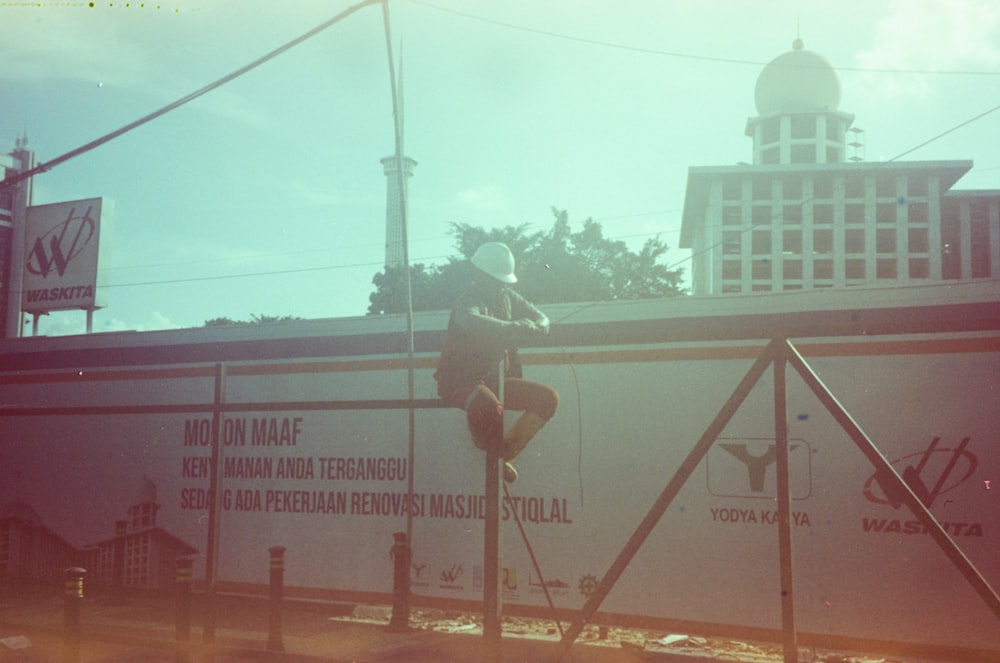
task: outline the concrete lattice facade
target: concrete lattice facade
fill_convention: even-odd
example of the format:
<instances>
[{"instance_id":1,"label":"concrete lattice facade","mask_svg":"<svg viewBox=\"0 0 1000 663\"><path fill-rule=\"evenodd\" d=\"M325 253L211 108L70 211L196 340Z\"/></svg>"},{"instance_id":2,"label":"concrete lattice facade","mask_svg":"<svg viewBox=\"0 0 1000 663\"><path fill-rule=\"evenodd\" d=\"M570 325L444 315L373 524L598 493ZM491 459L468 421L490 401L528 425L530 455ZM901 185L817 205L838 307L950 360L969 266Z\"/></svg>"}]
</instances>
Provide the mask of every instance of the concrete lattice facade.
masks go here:
<instances>
[{"instance_id":1,"label":"concrete lattice facade","mask_svg":"<svg viewBox=\"0 0 1000 663\"><path fill-rule=\"evenodd\" d=\"M944 161L867 163L847 154L853 116L838 111L839 82L834 71L819 55L803 50L797 41L796 49L775 59L758 78L756 101L760 116L749 119L745 133L754 140L753 163L722 167L692 167L689 171L680 246L692 249L692 294L699 295L822 288L872 284L913 284L975 278L996 278L1000 273L1000 191L951 191L956 182L972 168L972 161Z\"/></svg>"}]
</instances>

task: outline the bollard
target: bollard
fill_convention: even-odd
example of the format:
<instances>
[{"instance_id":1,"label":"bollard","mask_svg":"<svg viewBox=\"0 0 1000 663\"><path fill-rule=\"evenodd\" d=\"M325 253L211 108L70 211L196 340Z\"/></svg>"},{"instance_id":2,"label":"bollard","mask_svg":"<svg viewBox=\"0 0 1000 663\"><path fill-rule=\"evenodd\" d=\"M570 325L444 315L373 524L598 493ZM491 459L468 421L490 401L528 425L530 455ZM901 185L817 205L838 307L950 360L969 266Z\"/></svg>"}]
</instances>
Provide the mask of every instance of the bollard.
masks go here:
<instances>
[{"instance_id":1,"label":"bollard","mask_svg":"<svg viewBox=\"0 0 1000 663\"><path fill-rule=\"evenodd\" d=\"M83 580L87 570L77 567L64 569L64 663L77 663L80 659L80 604L84 595Z\"/></svg>"},{"instance_id":2,"label":"bollard","mask_svg":"<svg viewBox=\"0 0 1000 663\"><path fill-rule=\"evenodd\" d=\"M114 544L112 575L112 600L113 604L120 605L125 603L125 588L124 579L125 557L125 540L127 533L127 528L128 522L125 520L117 520Z\"/></svg>"},{"instance_id":3,"label":"bollard","mask_svg":"<svg viewBox=\"0 0 1000 663\"><path fill-rule=\"evenodd\" d=\"M179 663L186 663L189 659L189 647L191 632L191 616L193 569L193 557L189 556L176 557L176 616L175 633L176 655L175 660Z\"/></svg>"},{"instance_id":4,"label":"bollard","mask_svg":"<svg viewBox=\"0 0 1000 663\"><path fill-rule=\"evenodd\" d=\"M269 634L266 650L280 652L284 651L282 631L282 603L285 547L276 546L269 548L270 558L270 585L269 608Z\"/></svg>"},{"instance_id":5,"label":"bollard","mask_svg":"<svg viewBox=\"0 0 1000 663\"><path fill-rule=\"evenodd\" d=\"M409 570L411 561L411 552L405 532L395 532L394 537L394 544L390 552L390 556L394 563L393 608L388 630L394 632L401 632L409 630L410 586Z\"/></svg>"}]
</instances>

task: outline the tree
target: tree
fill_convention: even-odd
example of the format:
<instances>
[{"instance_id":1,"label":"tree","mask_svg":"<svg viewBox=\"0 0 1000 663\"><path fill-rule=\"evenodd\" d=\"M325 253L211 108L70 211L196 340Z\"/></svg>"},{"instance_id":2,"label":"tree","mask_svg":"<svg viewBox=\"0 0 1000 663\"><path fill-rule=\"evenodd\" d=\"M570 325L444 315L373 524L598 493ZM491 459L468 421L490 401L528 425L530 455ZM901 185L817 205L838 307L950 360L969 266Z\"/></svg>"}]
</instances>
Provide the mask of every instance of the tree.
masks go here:
<instances>
[{"instance_id":1,"label":"tree","mask_svg":"<svg viewBox=\"0 0 1000 663\"><path fill-rule=\"evenodd\" d=\"M686 294L681 285L682 269L670 269L659 261L670 248L657 237L648 239L638 252L631 252L623 241L606 239L600 223L588 218L579 232L571 232L567 211L552 209L555 220L550 230L527 233L527 224L487 230L467 224L453 223L451 229L459 256L448 257L448 262L440 266L417 264L410 268L413 310L448 309L468 284L473 268L468 260L483 242L498 241L507 244L514 254L519 278L517 289L530 300L539 304L587 301L623 300L667 297ZM400 268L390 268L372 277L377 291L370 296L369 314L400 313L406 310L404 271Z\"/></svg>"},{"instance_id":2,"label":"tree","mask_svg":"<svg viewBox=\"0 0 1000 663\"><path fill-rule=\"evenodd\" d=\"M204 322L204 327L213 327L235 325L244 325L303 320L301 317L288 315L284 316L275 316L251 314L251 319L247 321L241 320L236 320L226 317L213 318Z\"/></svg>"}]
</instances>

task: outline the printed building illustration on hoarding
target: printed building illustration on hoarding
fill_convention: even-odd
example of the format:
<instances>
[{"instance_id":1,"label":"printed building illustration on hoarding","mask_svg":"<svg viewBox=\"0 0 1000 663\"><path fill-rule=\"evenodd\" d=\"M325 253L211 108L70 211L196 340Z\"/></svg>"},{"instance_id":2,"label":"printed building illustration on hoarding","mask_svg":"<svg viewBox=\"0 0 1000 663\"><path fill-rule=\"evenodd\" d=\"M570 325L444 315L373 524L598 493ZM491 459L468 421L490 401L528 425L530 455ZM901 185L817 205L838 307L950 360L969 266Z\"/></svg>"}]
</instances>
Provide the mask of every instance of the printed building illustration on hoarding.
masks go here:
<instances>
[{"instance_id":1,"label":"printed building illustration on hoarding","mask_svg":"<svg viewBox=\"0 0 1000 663\"><path fill-rule=\"evenodd\" d=\"M86 547L84 551L84 566L88 571L91 581L103 584L117 584L117 576L124 587L139 589L162 589L172 586L176 579L176 557L196 554L197 549L157 525L157 513L160 507L157 502L156 485L144 476L137 502L129 507L127 520L117 521L115 536Z\"/></svg>"},{"instance_id":2,"label":"printed building illustration on hoarding","mask_svg":"<svg viewBox=\"0 0 1000 663\"><path fill-rule=\"evenodd\" d=\"M161 589L172 586L176 579L176 557L197 554L196 548L157 525L158 504L155 484L144 476L138 500L128 508L128 519L117 521L113 537L78 549L45 526L35 509L21 501L12 501L0 507L0 580L51 580L61 578L64 568L80 565L87 570L87 582L96 585L112 585L135 589Z\"/></svg>"},{"instance_id":3,"label":"printed building illustration on hoarding","mask_svg":"<svg viewBox=\"0 0 1000 663\"><path fill-rule=\"evenodd\" d=\"M692 295L809 289L873 284L902 285L996 277L1000 274L1000 190L951 191L960 178L972 168L972 161L910 161L864 162L859 156L862 130L852 128L853 116L839 110L840 84L836 71L823 57L805 49L798 39L792 51L782 54L765 67L756 82L755 101L759 115L748 120L745 134L753 139L753 164L689 168L680 246L692 250Z\"/></svg>"},{"instance_id":4,"label":"printed building illustration on hoarding","mask_svg":"<svg viewBox=\"0 0 1000 663\"><path fill-rule=\"evenodd\" d=\"M64 539L45 526L34 508L20 500L13 500L0 506L0 580L59 580L64 569L79 564L81 553Z\"/></svg>"}]
</instances>

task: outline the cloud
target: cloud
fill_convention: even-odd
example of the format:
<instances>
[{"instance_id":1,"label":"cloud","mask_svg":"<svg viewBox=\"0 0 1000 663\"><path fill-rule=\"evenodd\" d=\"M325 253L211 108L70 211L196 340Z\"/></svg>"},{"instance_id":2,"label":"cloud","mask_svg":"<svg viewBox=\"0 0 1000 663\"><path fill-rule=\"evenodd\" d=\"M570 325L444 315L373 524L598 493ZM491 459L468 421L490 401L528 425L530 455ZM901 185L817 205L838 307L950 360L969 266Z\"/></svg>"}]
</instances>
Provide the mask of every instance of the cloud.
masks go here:
<instances>
[{"instance_id":1,"label":"cloud","mask_svg":"<svg viewBox=\"0 0 1000 663\"><path fill-rule=\"evenodd\" d=\"M961 71L988 71L1000 65L1000 5L992 0L893 0L889 5L888 13L875 25L872 46L856 55L858 66L864 69L877 70L864 74L865 83L871 92L890 98L911 97L922 99L933 93L934 75L919 72ZM885 70L895 70L900 73L886 73Z\"/></svg>"},{"instance_id":2,"label":"cloud","mask_svg":"<svg viewBox=\"0 0 1000 663\"><path fill-rule=\"evenodd\" d=\"M13 15L11 29L6 30L0 57L0 79L40 84L52 80L80 81L104 88L117 88L145 94L166 104L177 100L228 74L249 60L215 55L230 51L222 47L206 58L206 38L177 19L140 11L52 11L34 13L26 11ZM253 103L237 93L221 88L193 101L192 105L206 112L260 128L270 126L272 120ZM222 17L211 15L212 21L202 21L210 28Z\"/></svg>"},{"instance_id":3,"label":"cloud","mask_svg":"<svg viewBox=\"0 0 1000 663\"><path fill-rule=\"evenodd\" d=\"M110 309L96 311L94 315L93 332L149 331L176 329L183 327L172 321L165 315L157 311L150 311L145 319L137 321L128 321L118 317L110 316ZM43 316L39 319L39 335L52 337L58 336L86 334L86 313L80 309L72 311L59 311ZM26 328L25 333L30 335L30 328Z\"/></svg>"},{"instance_id":4,"label":"cloud","mask_svg":"<svg viewBox=\"0 0 1000 663\"><path fill-rule=\"evenodd\" d=\"M455 200L460 206L470 208L479 211L494 211L503 208L506 204L505 198L502 189L495 185L486 185L481 187L466 189L459 192L455 195Z\"/></svg>"}]
</instances>

